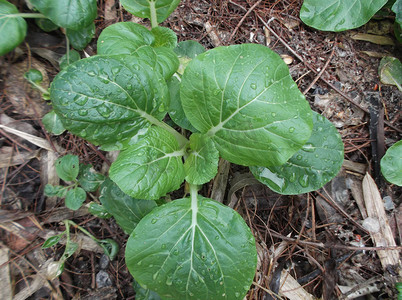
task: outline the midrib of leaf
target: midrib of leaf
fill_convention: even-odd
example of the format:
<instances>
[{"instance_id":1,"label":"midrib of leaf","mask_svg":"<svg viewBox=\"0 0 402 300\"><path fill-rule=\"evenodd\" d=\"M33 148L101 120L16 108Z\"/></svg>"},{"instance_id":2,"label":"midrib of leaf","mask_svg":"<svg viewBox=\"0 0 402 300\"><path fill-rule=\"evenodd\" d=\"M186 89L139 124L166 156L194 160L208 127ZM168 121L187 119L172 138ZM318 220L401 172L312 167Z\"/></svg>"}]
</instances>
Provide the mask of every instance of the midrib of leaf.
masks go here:
<instances>
[{"instance_id":1,"label":"midrib of leaf","mask_svg":"<svg viewBox=\"0 0 402 300\"><path fill-rule=\"evenodd\" d=\"M195 233L197 225L198 202L198 193L197 186L195 185L190 184L191 207L192 215L191 231L192 239L190 258L190 270L188 276L186 287L186 291L189 291L189 286L191 274L194 270L193 265L193 259L195 248Z\"/></svg>"}]
</instances>

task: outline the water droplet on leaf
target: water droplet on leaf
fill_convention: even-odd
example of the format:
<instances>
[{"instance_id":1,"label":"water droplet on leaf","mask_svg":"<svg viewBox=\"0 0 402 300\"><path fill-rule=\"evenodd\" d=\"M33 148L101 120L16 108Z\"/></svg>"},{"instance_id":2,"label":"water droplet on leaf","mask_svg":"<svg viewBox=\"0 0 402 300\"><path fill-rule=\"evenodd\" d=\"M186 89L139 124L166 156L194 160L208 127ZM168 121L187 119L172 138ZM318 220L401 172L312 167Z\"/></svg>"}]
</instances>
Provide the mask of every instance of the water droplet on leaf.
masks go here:
<instances>
[{"instance_id":1,"label":"water droplet on leaf","mask_svg":"<svg viewBox=\"0 0 402 300\"><path fill-rule=\"evenodd\" d=\"M257 86L255 83L253 83L249 86L254 90L256 90Z\"/></svg>"},{"instance_id":2,"label":"water droplet on leaf","mask_svg":"<svg viewBox=\"0 0 402 300\"><path fill-rule=\"evenodd\" d=\"M289 130L290 133L292 133L296 130L295 129L294 127L290 127Z\"/></svg>"},{"instance_id":3,"label":"water droplet on leaf","mask_svg":"<svg viewBox=\"0 0 402 300\"><path fill-rule=\"evenodd\" d=\"M304 175L299 178L299 182L302 187L307 187L309 183L309 178L307 174Z\"/></svg>"}]
</instances>

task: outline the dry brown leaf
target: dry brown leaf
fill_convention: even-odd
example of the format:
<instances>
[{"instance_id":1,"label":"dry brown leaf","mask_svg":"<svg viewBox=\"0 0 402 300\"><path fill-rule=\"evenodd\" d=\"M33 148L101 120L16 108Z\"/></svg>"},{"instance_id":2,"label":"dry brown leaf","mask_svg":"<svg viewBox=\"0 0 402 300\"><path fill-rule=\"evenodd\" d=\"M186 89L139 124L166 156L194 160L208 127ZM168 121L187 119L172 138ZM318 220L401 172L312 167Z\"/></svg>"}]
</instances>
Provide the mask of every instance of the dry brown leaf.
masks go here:
<instances>
[{"instance_id":1,"label":"dry brown leaf","mask_svg":"<svg viewBox=\"0 0 402 300\"><path fill-rule=\"evenodd\" d=\"M394 41L391 38L383 36L370 34L360 33L356 33L351 36L352 39L356 40L367 41L375 44L382 45L394 45Z\"/></svg>"},{"instance_id":2,"label":"dry brown leaf","mask_svg":"<svg viewBox=\"0 0 402 300\"><path fill-rule=\"evenodd\" d=\"M379 225L379 232L370 232L371 237L377 247L392 247L397 246L395 242L384 207L384 204L382 198L374 181L371 176L367 173L363 180L363 194L368 217L372 218L378 221ZM382 265L385 271L390 266L394 266L398 268L401 273L401 268L399 256L399 252L396 250L378 250L377 253Z\"/></svg>"},{"instance_id":3,"label":"dry brown leaf","mask_svg":"<svg viewBox=\"0 0 402 300\"><path fill-rule=\"evenodd\" d=\"M281 274L281 286L279 292L280 295L286 297L291 300L307 300L311 299L311 300L315 299L312 295L305 290L286 270L283 270Z\"/></svg>"},{"instance_id":4,"label":"dry brown leaf","mask_svg":"<svg viewBox=\"0 0 402 300\"><path fill-rule=\"evenodd\" d=\"M7 247L2 243L0 243L0 267L0 279L0 283L1 299L7 300L11 300L12 298L12 290L10 274L9 259L10 259L9 254L9 248Z\"/></svg>"}]
</instances>

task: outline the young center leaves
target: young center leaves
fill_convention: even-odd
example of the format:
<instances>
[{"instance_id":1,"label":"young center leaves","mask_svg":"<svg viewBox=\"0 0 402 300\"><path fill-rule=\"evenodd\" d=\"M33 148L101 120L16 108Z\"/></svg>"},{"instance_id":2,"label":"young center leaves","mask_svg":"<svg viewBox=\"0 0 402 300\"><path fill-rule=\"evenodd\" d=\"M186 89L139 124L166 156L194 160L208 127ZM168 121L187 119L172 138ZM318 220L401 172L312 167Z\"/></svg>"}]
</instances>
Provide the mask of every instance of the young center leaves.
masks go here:
<instances>
[{"instance_id":1,"label":"young center leaves","mask_svg":"<svg viewBox=\"0 0 402 300\"><path fill-rule=\"evenodd\" d=\"M126 263L130 272L141 286L156 292L164 299L223 299L232 300L243 299L251 284L254 276L257 260L255 242L250 230L240 215L235 211L211 199L193 195L194 199L187 198L176 200L155 209L141 220L129 238L126 249Z\"/></svg>"},{"instance_id":2,"label":"young center leaves","mask_svg":"<svg viewBox=\"0 0 402 300\"><path fill-rule=\"evenodd\" d=\"M268 48L258 44L244 44L216 48L199 55L191 61L185 70L181 83L181 92L180 96L183 108L188 120L198 131L212 139L221 156L227 160L234 163L248 166L252 165L263 166L282 165L307 142L312 130L312 115L310 107L290 76L287 66L278 55Z\"/></svg>"},{"instance_id":3,"label":"young center leaves","mask_svg":"<svg viewBox=\"0 0 402 300\"><path fill-rule=\"evenodd\" d=\"M160 29L155 28L150 31L141 25L130 22L121 22L109 26L103 30L97 42L98 54L107 55L128 55L142 58L151 68L156 70L163 75L165 79L170 78L176 71L179 66L179 61L173 50L177 43L177 38L173 31L167 28Z\"/></svg>"},{"instance_id":4,"label":"young center leaves","mask_svg":"<svg viewBox=\"0 0 402 300\"><path fill-rule=\"evenodd\" d=\"M96 56L80 60L63 69L56 77L52 83L50 93L54 110L61 120L65 128L77 135L97 145L107 145L116 144L121 148L123 143L135 135L142 129L147 128L153 123L158 123L166 114L165 110L168 106L169 96L166 84L159 73L152 70L144 61L127 55L111 57Z\"/></svg>"},{"instance_id":5,"label":"young center leaves","mask_svg":"<svg viewBox=\"0 0 402 300\"><path fill-rule=\"evenodd\" d=\"M162 22L173 12L180 2L180 0L120 0L121 5L129 12L134 15L141 18L150 18L153 25Z\"/></svg>"},{"instance_id":6,"label":"young center leaves","mask_svg":"<svg viewBox=\"0 0 402 300\"><path fill-rule=\"evenodd\" d=\"M19 45L25 38L27 30L27 22L21 17L15 15L20 13L17 8L12 4L5 0L0 0L0 56L1 56L9 52Z\"/></svg>"},{"instance_id":7,"label":"young center leaves","mask_svg":"<svg viewBox=\"0 0 402 300\"><path fill-rule=\"evenodd\" d=\"M321 0L304 0L304 2L300 12L300 18L307 25L320 30L327 31L342 31L360 27L369 21L377 11L379 11L389 0L328 0L325 1Z\"/></svg>"},{"instance_id":8,"label":"young center leaves","mask_svg":"<svg viewBox=\"0 0 402 300\"><path fill-rule=\"evenodd\" d=\"M297 152L282 166L260 167L250 167L251 171L256 178L277 193L290 195L293 194L301 194L316 190L320 188L337 175L342 165L344 150L343 143L340 135L332 123L324 117L313 111L313 131L307 143Z\"/></svg>"}]
</instances>

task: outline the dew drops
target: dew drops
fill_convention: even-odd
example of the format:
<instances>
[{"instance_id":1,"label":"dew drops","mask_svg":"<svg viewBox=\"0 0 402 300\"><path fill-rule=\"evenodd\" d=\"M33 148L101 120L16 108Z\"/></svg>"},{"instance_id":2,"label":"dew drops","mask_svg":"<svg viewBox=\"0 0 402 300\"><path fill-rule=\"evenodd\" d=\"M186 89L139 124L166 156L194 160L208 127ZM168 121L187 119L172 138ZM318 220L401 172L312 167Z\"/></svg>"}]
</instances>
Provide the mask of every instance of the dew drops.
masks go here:
<instances>
[{"instance_id":1,"label":"dew drops","mask_svg":"<svg viewBox=\"0 0 402 300\"><path fill-rule=\"evenodd\" d=\"M215 236L215 240L219 240L221 238L219 236Z\"/></svg>"},{"instance_id":2,"label":"dew drops","mask_svg":"<svg viewBox=\"0 0 402 300\"><path fill-rule=\"evenodd\" d=\"M235 297L238 298L240 297L240 293L239 292L235 292Z\"/></svg>"},{"instance_id":3,"label":"dew drops","mask_svg":"<svg viewBox=\"0 0 402 300\"><path fill-rule=\"evenodd\" d=\"M99 78L102 83L107 84L110 82L109 78L105 75L100 75Z\"/></svg>"},{"instance_id":4,"label":"dew drops","mask_svg":"<svg viewBox=\"0 0 402 300\"><path fill-rule=\"evenodd\" d=\"M82 130L80 136L84 138L88 135L87 134L86 130Z\"/></svg>"},{"instance_id":5,"label":"dew drops","mask_svg":"<svg viewBox=\"0 0 402 300\"><path fill-rule=\"evenodd\" d=\"M166 284L166 285L171 286L173 282L172 277L167 277Z\"/></svg>"},{"instance_id":6,"label":"dew drops","mask_svg":"<svg viewBox=\"0 0 402 300\"><path fill-rule=\"evenodd\" d=\"M176 248L173 252L174 255L179 255L179 252Z\"/></svg>"},{"instance_id":7,"label":"dew drops","mask_svg":"<svg viewBox=\"0 0 402 300\"><path fill-rule=\"evenodd\" d=\"M256 90L257 89L257 85L255 83L251 83L250 87L254 90Z\"/></svg>"},{"instance_id":8,"label":"dew drops","mask_svg":"<svg viewBox=\"0 0 402 300\"><path fill-rule=\"evenodd\" d=\"M102 105L96 108L96 109L99 114L103 117L106 118L110 117L110 116L112 112L112 110L108 107L106 105Z\"/></svg>"},{"instance_id":9,"label":"dew drops","mask_svg":"<svg viewBox=\"0 0 402 300\"><path fill-rule=\"evenodd\" d=\"M310 143L307 143L302 146L302 150L306 152L314 152L315 150L315 149L314 145Z\"/></svg>"},{"instance_id":10,"label":"dew drops","mask_svg":"<svg viewBox=\"0 0 402 300\"><path fill-rule=\"evenodd\" d=\"M78 112L78 113L80 116L84 116L88 115L88 110L86 109L80 109Z\"/></svg>"},{"instance_id":11,"label":"dew drops","mask_svg":"<svg viewBox=\"0 0 402 300\"><path fill-rule=\"evenodd\" d=\"M93 71L89 71L87 74L92 77L93 77L97 74Z\"/></svg>"},{"instance_id":12,"label":"dew drops","mask_svg":"<svg viewBox=\"0 0 402 300\"><path fill-rule=\"evenodd\" d=\"M142 262L143 261L140 261L136 264L139 266L141 266Z\"/></svg>"},{"instance_id":13,"label":"dew drops","mask_svg":"<svg viewBox=\"0 0 402 300\"><path fill-rule=\"evenodd\" d=\"M140 66L136 64L134 66L135 71L136 70L140 70Z\"/></svg>"},{"instance_id":14,"label":"dew drops","mask_svg":"<svg viewBox=\"0 0 402 300\"><path fill-rule=\"evenodd\" d=\"M221 91L219 90L221 89L215 89L213 93L216 97Z\"/></svg>"},{"instance_id":15,"label":"dew drops","mask_svg":"<svg viewBox=\"0 0 402 300\"><path fill-rule=\"evenodd\" d=\"M309 183L309 178L307 174L304 175L299 178L299 182L302 187L307 187Z\"/></svg>"},{"instance_id":16,"label":"dew drops","mask_svg":"<svg viewBox=\"0 0 402 300\"><path fill-rule=\"evenodd\" d=\"M158 111L160 112L164 112L165 111L165 107L163 103L158 107Z\"/></svg>"},{"instance_id":17,"label":"dew drops","mask_svg":"<svg viewBox=\"0 0 402 300\"><path fill-rule=\"evenodd\" d=\"M127 84L126 89L128 90L132 90L132 88L133 88L131 84Z\"/></svg>"},{"instance_id":18,"label":"dew drops","mask_svg":"<svg viewBox=\"0 0 402 300\"><path fill-rule=\"evenodd\" d=\"M166 249L166 244L162 244L161 247L161 249Z\"/></svg>"},{"instance_id":19,"label":"dew drops","mask_svg":"<svg viewBox=\"0 0 402 300\"><path fill-rule=\"evenodd\" d=\"M120 72L120 67L115 67L113 68L112 69L112 73L116 75L117 74Z\"/></svg>"},{"instance_id":20,"label":"dew drops","mask_svg":"<svg viewBox=\"0 0 402 300\"><path fill-rule=\"evenodd\" d=\"M225 283L222 281L220 281L219 284L222 285Z\"/></svg>"},{"instance_id":21,"label":"dew drops","mask_svg":"<svg viewBox=\"0 0 402 300\"><path fill-rule=\"evenodd\" d=\"M152 219L151 222L151 224L155 224L157 221L157 219Z\"/></svg>"},{"instance_id":22,"label":"dew drops","mask_svg":"<svg viewBox=\"0 0 402 300\"><path fill-rule=\"evenodd\" d=\"M294 127L290 127L289 130L290 133L292 133L296 130L295 129Z\"/></svg>"},{"instance_id":23,"label":"dew drops","mask_svg":"<svg viewBox=\"0 0 402 300\"><path fill-rule=\"evenodd\" d=\"M292 183L296 181L296 176L297 176L295 172L294 172L292 173L291 173L289 177L289 181Z\"/></svg>"},{"instance_id":24,"label":"dew drops","mask_svg":"<svg viewBox=\"0 0 402 300\"><path fill-rule=\"evenodd\" d=\"M154 273L152 277L154 281L155 279L156 281L156 279L158 275L158 273Z\"/></svg>"},{"instance_id":25,"label":"dew drops","mask_svg":"<svg viewBox=\"0 0 402 300\"><path fill-rule=\"evenodd\" d=\"M299 160L303 159L302 158L302 154L301 156L300 154L295 157Z\"/></svg>"},{"instance_id":26,"label":"dew drops","mask_svg":"<svg viewBox=\"0 0 402 300\"><path fill-rule=\"evenodd\" d=\"M276 117L276 113L274 112L272 112L271 115L272 117Z\"/></svg>"}]
</instances>

